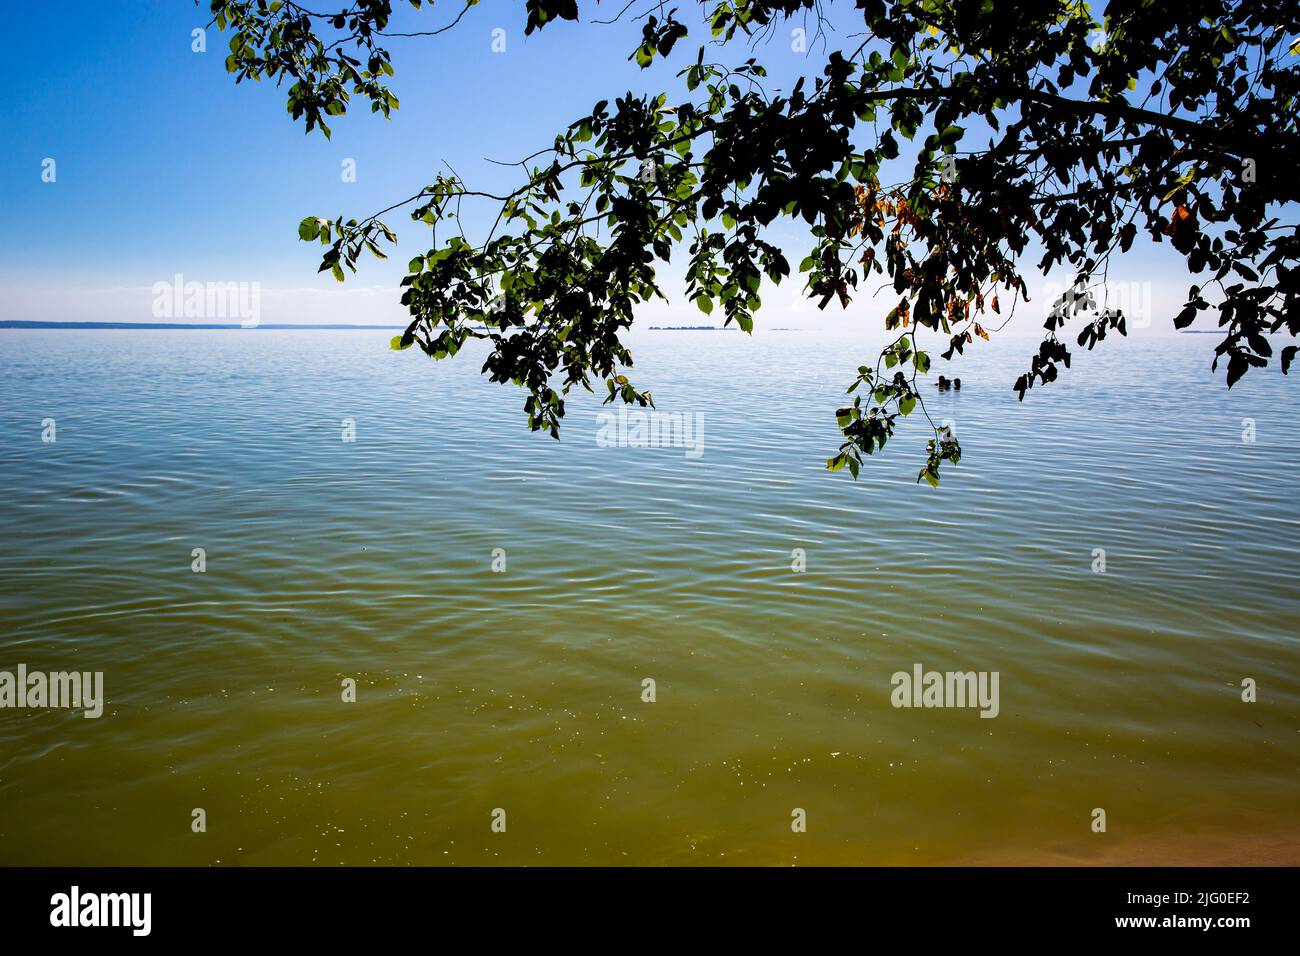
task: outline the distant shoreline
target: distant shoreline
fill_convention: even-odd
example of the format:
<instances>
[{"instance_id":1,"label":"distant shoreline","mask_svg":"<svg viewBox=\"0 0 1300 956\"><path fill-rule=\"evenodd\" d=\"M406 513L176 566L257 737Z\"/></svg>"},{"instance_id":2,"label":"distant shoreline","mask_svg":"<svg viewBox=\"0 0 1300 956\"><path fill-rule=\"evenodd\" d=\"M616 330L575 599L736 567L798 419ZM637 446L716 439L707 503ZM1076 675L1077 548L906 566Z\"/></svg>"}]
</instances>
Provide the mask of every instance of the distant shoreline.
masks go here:
<instances>
[{"instance_id":1,"label":"distant shoreline","mask_svg":"<svg viewBox=\"0 0 1300 956\"><path fill-rule=\"evenodd\" d=\"M317 324L265 323L246 328L238 323L202 323L51 321L0 320L0 329L131 330L235 330L246 331L269 330L405 330L405 325L354 324ZM647 326L645 331L739 331L736 326ZM1178 329L1179 334L1215 334L1219 330L1207 329ZM796 327L771 327L765 331L807 331ZM485 327L479 326L474 331L485 331Z\"/></svg>"},{"instance_id":2,"label":"distant shoreline","mask_svg":"<svg viewBox=\"0 0 1300 956\"><path fill-rule=\"evenodd\" d=\"M124 330L244 330L248 331L265 330L317 330L330 329L353 330L403 330L406 326L398 325L325 324L263 324L246 328L238 323L203 323L65 322L0 320L0 329L101 329Z\"/></svg>"},{"instance_id":3,"label":"distant shoreline","mask_svg":"<svg viewBox=\"0 0 1300 956\"><path fill-rule=\"evenodd\" d=\"M160 330L379 330L405 330L406 325L264 323L246 328L238 323L209 323L48 321L0 320L0 329L55 329ZM736 331L738 327L706 326L648 326L647 331ZM798 331L794 329L777 328L768 331ZM485 331L485 326L472 327L477 331Z\"/></svg>"}]
</instances>

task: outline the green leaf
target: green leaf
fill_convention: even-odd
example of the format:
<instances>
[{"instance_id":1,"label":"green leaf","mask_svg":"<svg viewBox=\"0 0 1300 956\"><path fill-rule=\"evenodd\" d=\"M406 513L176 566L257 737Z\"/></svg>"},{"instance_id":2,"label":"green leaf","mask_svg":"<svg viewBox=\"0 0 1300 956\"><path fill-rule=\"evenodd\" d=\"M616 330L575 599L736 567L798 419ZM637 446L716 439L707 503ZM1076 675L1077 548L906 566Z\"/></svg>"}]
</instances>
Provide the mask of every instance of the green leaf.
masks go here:
<instances>
[{"instance_id":1,"label":"green leaf","mask_svg":"<svg viewBox=\"0 0 1300 956\"><path fill-rule=\"evenodd\" d=\"M939 138L940 145L948 145L953 144L960 140L965 131L962 127L955 125L950 125L940 133Z\"/></svg>"}]
</instances>

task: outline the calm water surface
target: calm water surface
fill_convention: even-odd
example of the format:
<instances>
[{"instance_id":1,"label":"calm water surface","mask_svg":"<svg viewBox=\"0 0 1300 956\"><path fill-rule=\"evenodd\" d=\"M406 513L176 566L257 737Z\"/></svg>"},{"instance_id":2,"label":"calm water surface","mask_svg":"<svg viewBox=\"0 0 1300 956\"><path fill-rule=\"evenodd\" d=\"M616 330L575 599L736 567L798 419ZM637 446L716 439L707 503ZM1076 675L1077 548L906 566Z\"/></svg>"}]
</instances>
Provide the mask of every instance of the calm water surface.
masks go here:
<instances>
[{"instance_id":1,"label":"calm water surface","mask_svg":"<svg viewBox=\"0 0 1300 956\"><path fill-rule=\"evenodd\" d=\"M855 482L821 468L838 444L833 412L868 346L810 334L642 333L636 374L664 410L703 413L705 451L597 447L594 402L574 399L563 443L525 431L518 393L481 381L474 355L447 364L385 350L389 332L0 331L0 478L0 669L103 670L108 704L98 721L65 711L0 710L0 862L69 864L900 863L1300 860L1294 825L1300 782L1300 664L1297 660L1300 430L1295 385L1272 369L1227 392L1208 370L1208 335L1118 344L1020 405L1008 386L1034 346L1015 342L962 364L963 392L930 398L931 413L955 421L966 456L937 492L913 483L925 437L913 426ZM889 676L917 662L929 669L999 671L1001 714L892 708ZM1258 681L1258 703L1241 702L1242 678ZM1089 831L1094 807L1107 809L1108 832ZM489 831L494 807L508 811L507 833ZM808 832L791 833L792 808L807 810ZM194 807L207 810L208 833L190 832ZM206 548L207 573L191 572L191 550ZM57 443L41 443L43 418L57 420ZM354 705L339 698L346 677L360 686ZM657 702L640 701L645 677L657 681ZM491 572L493 548L506 550L506 572ZM1256 443L1242 442L1242 419L1256 421ZM1106 574L1092 572L1095 548L1106 549ZM805 549L807 571L791 571L793 549ZM341 441L343 419L355 421L356 442Z\"/></svg>"}]
</instances>

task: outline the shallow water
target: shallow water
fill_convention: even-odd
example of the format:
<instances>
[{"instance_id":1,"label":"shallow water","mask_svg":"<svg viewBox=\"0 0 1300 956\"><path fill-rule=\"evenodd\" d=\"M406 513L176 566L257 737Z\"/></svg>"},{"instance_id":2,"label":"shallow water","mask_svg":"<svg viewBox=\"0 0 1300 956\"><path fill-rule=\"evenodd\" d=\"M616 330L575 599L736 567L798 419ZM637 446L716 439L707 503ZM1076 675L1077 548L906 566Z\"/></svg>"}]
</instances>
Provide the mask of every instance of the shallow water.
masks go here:
<instances>
[{"instance_id":1,"label":"shallow water","mask_svg":"<svg viewBox=\"0 0 1300 956\"><path fill-rule=\"evenodd\" d=\"M385 350L389 332L0 331L1 669L103 671L108 703L100 720L57 710L0 710L0 862L61 864L958 863L986 860L1197 862L1199 841L1258 859L1260 838L1292 832L1300 777L1300 661L1296 658L1299 441L1295 384L1271 369L1228 391L1208 370L1209 336L1181 336L1107 347L1019 405L1009 387L1033 346L1016 342L962 364L963 390L928 399L933 416L955 421L965 456L936 492L914 482L924 436L913 426L855 481L821 467L839 443L833 412L867 347L814 333L641 332L634 380L652 387L661 410L702 414L705 450L599 447L594 401L573 398L562 443L525 430L517 392L481 381L474 355L443 363ZM1000 673L1000 713L891 707L891 674L913 667ZM1242 702L1240 681L1258 681L1258 703ZM191 833L191 811L206 810L207 833ZM1107 810L1107 832L1091 832L1093 808ZM358 681L357 702L341 701L342 679ZM42 419L56 419L57 442L41 442ZM806 810L807 833L791 832L792 809ZM206 573L191 571L192 548L206 549ZM506 833L489 829L494 808L507 811ZM643 678L656 680L656 701L641 701ZM1243 442L1243 418L1255 420L1256 442Z\"/></svg>"}]
</instances>

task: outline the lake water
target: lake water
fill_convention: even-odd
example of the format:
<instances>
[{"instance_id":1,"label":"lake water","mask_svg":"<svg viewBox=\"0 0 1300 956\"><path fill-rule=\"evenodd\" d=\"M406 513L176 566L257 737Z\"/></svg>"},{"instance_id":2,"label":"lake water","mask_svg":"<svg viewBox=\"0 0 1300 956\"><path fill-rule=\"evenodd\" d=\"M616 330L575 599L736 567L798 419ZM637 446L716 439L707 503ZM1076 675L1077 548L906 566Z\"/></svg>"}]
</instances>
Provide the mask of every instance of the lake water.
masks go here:
<instances>
[{"instance_id":1,"label":"lake water","mask_svg":"<svg viewBox=\"0 0 1300 956\"><path fill-rule=\"evenodd\" d=\"M1057 383L1017 403L1010 386L1034 345L1005 342L960 365L961 393L927 393L932 415L955 422L965 457L936 490L914 483L925 435L913 424L855 481L822 468L839 443L833 412L868 345L812 333L640 332L634 380L652 387L661 410L702 415L704 450L600 446L594 401L573 399L562 443L525 430L518 392L480 380L475 355L444 363L386 350L389 333L240 331L0 331L0 616L0 669L103 671L107 703L99 720L66 710L0 709L0 862L68 864L951 864L993 862L1300 863L1300 658L1297 654L1300 432L1295 384L1271 368L1228 391L1208 370L1209 335L1105 344ZM891 706L891 674L926 670L999 672L999 712ZM191 832L193 809L206 811L206 833ZM1242 701L1244 678L1257 682L1257 702ZM1106 833L1092 832L1095 808L1106 810ZM56 420L56 442L41 441L45 418ZM355 703L341 700L346 678L358 682ZM206 572L192 571L194 548L206 551ZM794 809L806 812L806 832L791 831ZM506 811L506 832L492 832L495 809Z\"/></svg>"}]
</instances>

